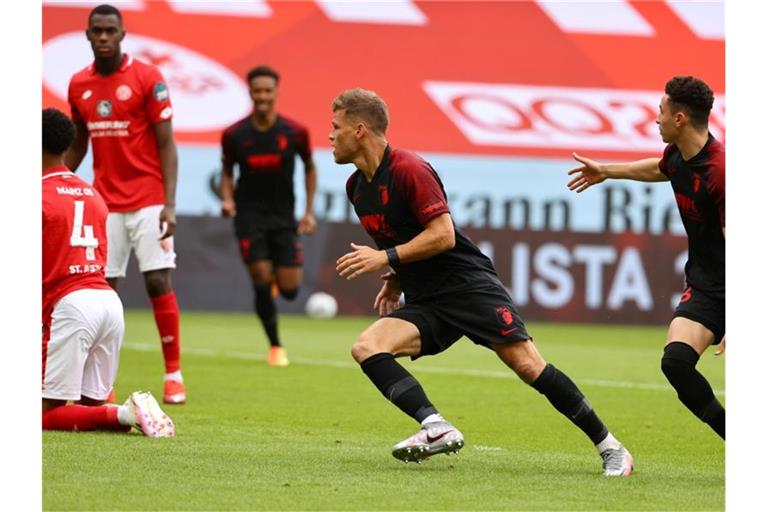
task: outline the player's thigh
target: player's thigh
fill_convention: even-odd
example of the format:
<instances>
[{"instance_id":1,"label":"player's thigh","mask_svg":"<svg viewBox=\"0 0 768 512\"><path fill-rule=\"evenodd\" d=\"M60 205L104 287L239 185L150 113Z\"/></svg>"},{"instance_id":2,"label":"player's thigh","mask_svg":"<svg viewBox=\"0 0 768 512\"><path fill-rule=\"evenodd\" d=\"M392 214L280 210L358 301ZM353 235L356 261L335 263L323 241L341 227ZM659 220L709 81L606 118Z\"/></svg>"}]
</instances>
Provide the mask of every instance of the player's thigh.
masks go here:
<instances>
[{"instance_id":1,"label":"player's thigh","mask_svg":"<svg viewBox=\"0 0 768 512\"><path fill-rule=\"evenodd\" d=\"M93 290L95 299L93 317L98 318L97 331L86 360L83 372L81 395L94 400L105 400L114 384L119 364L120 349L124 338L124 316L122 303L116 293L111 290Z\"/></svg>"},{"instance_id":2,"label":"player's thigh","mask_svg":"<svg viewBox=\"0 0 768 512\"><path fill-rule=\"evenodd\" d=\"M174 236L160 240L162 234L160 228L159 216L163 205L153 205L138 210L127 215L129 220L127 224L131 243L134 248L140 271L144 273L149 271L175 268L176 254L174 248Z\"/></svg>"},{"instance_id":3,"label":"player's thigh","mask_svg":"<svg viewBox=\"0 0 768 512\"><path fill-rule=\"evenodd\" d=\"M43 364L43 398L58 400L78 400L81 395L82 376L89 351L94 339L94 333L89 322L82 311L88 307L83 298L85 290L78 290L65 296L55 305L51 317L48 341L43 346L45 357Z\"/></svg>"},{"instance_id":4,"label":"player's thigh","mask_svg":"<svg viewBox=\"0 0 768 512\"><path fill-rule=\"evenodd\" d=\"M109 213L107 217L107 263L105 271L106 277L110 279L117 278L125 276L131 249L131 243L128 230L126 214L122 213Z\"/></svg>"},{"instance_id":5,"label":"player's thigh","mask_svg":"<svg viewBox=\"0 0 768 512\"><path fill-rule=\"evenodd\" d=\"M419 354L421 346L419 330L415 324L399 318L385 317L377 320L360 334L352 350L353 356L358 362L362 362L369 357L378 353L392 353L395 357L406 356L415 356Z\"/></svg>"},{"instance_id":6,"label":"player's thigh","mask_svg":"<svg viewBox=\"0 0 768 512\"><path fill-rule=\"evenodd\" d=\"M692 346L700 354L704 352L708 346L720 342L725 333L725 301L721 298L694 288L689 287L684 292L674 314L674 318L669 327L667 338L667 343L674 342L682 342Z\"/></svg>"},{"instance_id":7,"label":"player's thigh","mask_svg":"<svg viewBox=\"0 0 768 512\"><path fill-rule=\"evenodd\" d=\"M301 267L304 259L303 251L303 247L295 228L272 229L268 233L268 238L270 258L276 267Z\"/></svg>"},{"instance_id":8,"label":"player's thigh","mask_svg":"<svg viewBox=\"0 0 768 512\"><path fill-rule=\"evenodd\" d=\"M715 337L711 330L700 323L685 317L675 317L669 325L666 344L674 342L682 342L691 346L700 355L710 346L713 344Z\"/></svg>"}]
</instances>

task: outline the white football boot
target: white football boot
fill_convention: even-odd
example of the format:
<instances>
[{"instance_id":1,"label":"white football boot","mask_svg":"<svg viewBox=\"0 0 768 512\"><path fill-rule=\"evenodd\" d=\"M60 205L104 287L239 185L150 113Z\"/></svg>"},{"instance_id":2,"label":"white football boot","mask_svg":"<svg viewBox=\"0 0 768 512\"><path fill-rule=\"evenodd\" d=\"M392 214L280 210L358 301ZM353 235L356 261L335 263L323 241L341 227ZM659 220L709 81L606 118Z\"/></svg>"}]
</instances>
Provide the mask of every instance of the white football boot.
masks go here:
<instances>
[{"instance_id":1,"label":"white football boot","mask_svg":"<svg viewBox=\"0 0 768 512\"><path fill-rule=\"evenodd\" d=\"M464 439L462 433L447 421L440 421L425 424L418 432L394 446L391 454L396 458L405 462L420 462L433 455L444 453L457 453L464 445Z\"/></svg>"}]
</instances>

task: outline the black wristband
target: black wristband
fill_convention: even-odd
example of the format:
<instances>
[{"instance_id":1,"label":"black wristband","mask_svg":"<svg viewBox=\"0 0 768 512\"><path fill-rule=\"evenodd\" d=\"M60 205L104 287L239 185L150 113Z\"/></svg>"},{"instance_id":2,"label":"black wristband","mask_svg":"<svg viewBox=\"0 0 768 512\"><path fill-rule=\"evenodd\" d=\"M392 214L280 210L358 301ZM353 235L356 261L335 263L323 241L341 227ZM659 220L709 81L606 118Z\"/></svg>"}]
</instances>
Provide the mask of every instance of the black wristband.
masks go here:
<instances>
[{"instance_id":1,"label":"black wristband","mask_svg":"<svg viewBox=\"0 0 768 512\"><path fill-rule=\"evenodd\" d=\"M391 247L386 249L387 259L388 257L388 262L390 266L393 266L400 263L399 257L397 251L395 247Z\"/></svg>"}]
</instances>

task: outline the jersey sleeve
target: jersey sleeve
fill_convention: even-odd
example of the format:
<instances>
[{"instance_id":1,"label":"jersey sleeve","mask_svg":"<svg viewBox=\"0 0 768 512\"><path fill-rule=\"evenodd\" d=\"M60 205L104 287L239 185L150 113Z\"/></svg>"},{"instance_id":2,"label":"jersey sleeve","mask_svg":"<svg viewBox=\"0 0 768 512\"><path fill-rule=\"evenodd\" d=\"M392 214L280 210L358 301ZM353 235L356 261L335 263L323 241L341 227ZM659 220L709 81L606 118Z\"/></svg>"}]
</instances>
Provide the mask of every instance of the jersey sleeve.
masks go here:
<instances>
[{"instance_id":1,"label":"jersey sleeve","mask_svg":"<svg viewBox=\"0 0 768 512\"><path fill-rule=\"evenodd\" d=\"M173 113L168 86L159 69L153 66L148 66L144 81L145 109L150 123L155 124L172 119Z\"/></svg>"},{"instance_id":2,"label":"jersey sleeve","mask_svg":"<svg viewBox=\"0 0 768 512\"><path fill-rule=\"evenodd\" d=\"M668 158L674 145L670 144L667 145L659 162L658 166L661 173L668 177L670 176L668 165Z\"/></svg>"},{"instance_id":3,"label":"jersey sleeve","mask_svg":"<svg viewBox=\"0 0 768 512\"><path fill-rule=\"evenodd\" d=\"M721 228L725 228L725 170L724 165L720 165L719 163L715 163L710 166L708 179L707 180L707 189L708 193L713 200L718 210Z\"/></svg>"},{"instance_id":4,"label":"jersey sleeve","mask_svg":"<svg viewBox=\"0 0 768 512\"><path fill-rule=\"evenodd\" d=\"M444 191L435 171L426 161L419 161L411 162L406 166L401 166L396 168L394 177L395 185L406 200L417 219L422 226L426 226L431 220L445 213L450 213Z\"/></svg>"},{"instance_id":5,"label":"jersey sleeve","mask_svg":"<svg viewBox=\"0 0 768 512\"><path fill-rule=\"evenodd\" d=\"M307 129L303 126L296 129L296 150L299 155L306 166L310 161L312 156L309 133Z\"/></svg>"},{"instance_id":6,"label":"jersey sleeve","mask_svg":"<svg viewBox=\"0 0 768 512\"><path fill-rule=\"evenodd\" d=\"M231 129L227 129L222 132L221 140L222 152L221 158L223 166L226 168L232 168L236 162L235 150L236 146L233 134Z\"/></svg>"}]
</instances>

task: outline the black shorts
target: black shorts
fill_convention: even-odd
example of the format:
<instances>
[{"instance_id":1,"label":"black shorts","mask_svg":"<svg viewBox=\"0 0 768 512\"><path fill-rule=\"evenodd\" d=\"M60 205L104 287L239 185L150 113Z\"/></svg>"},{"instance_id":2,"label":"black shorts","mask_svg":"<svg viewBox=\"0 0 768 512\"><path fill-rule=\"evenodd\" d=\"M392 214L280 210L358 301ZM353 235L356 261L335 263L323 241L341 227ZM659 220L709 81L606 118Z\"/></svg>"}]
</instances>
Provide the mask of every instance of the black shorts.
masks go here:
<instances>
[{"instance_id":1,"label":"black shorts","mask_svg":"<svg viewBox=\"0 0 768 512\"><path fill-rule=\"evenodd\" d=\"M444 351L464 335L476 344L490 348L495 344L512 342L531 339L520 315L507 292L502 285L489 283L467 291L444 295L431 299L409 303L387 316L402 319L414 324L419 329L421 340L421 349L419 354L411 359L427 355L432 355Z\"/></svg>"},{"instance_id":2,"label":"black shorts","mask_svg":"<svg viewBox=\"0 0 768 512\"><path fill-rule=\"evenodd\" d=\"M683 317L702 324L714 334L713 344L718 344L725 334L725 299L721 298L689 286L684 290L679 303L674 313L673 317Z\"/></svg>"},{"instance_id":3,"label":"black shorts","mask_svg":"<svg viewBox=\"0 0 768 512\"><path fill-rule=\"evenodd\" d=\"M247 233L238 233L237 236L242 259L246 264L261 260L271 260L274 266L287 267L300 267L303 263L303 249L299 237L294 228L278 228L280 229L251 230Z\"/></svg>"}]
</instances>

